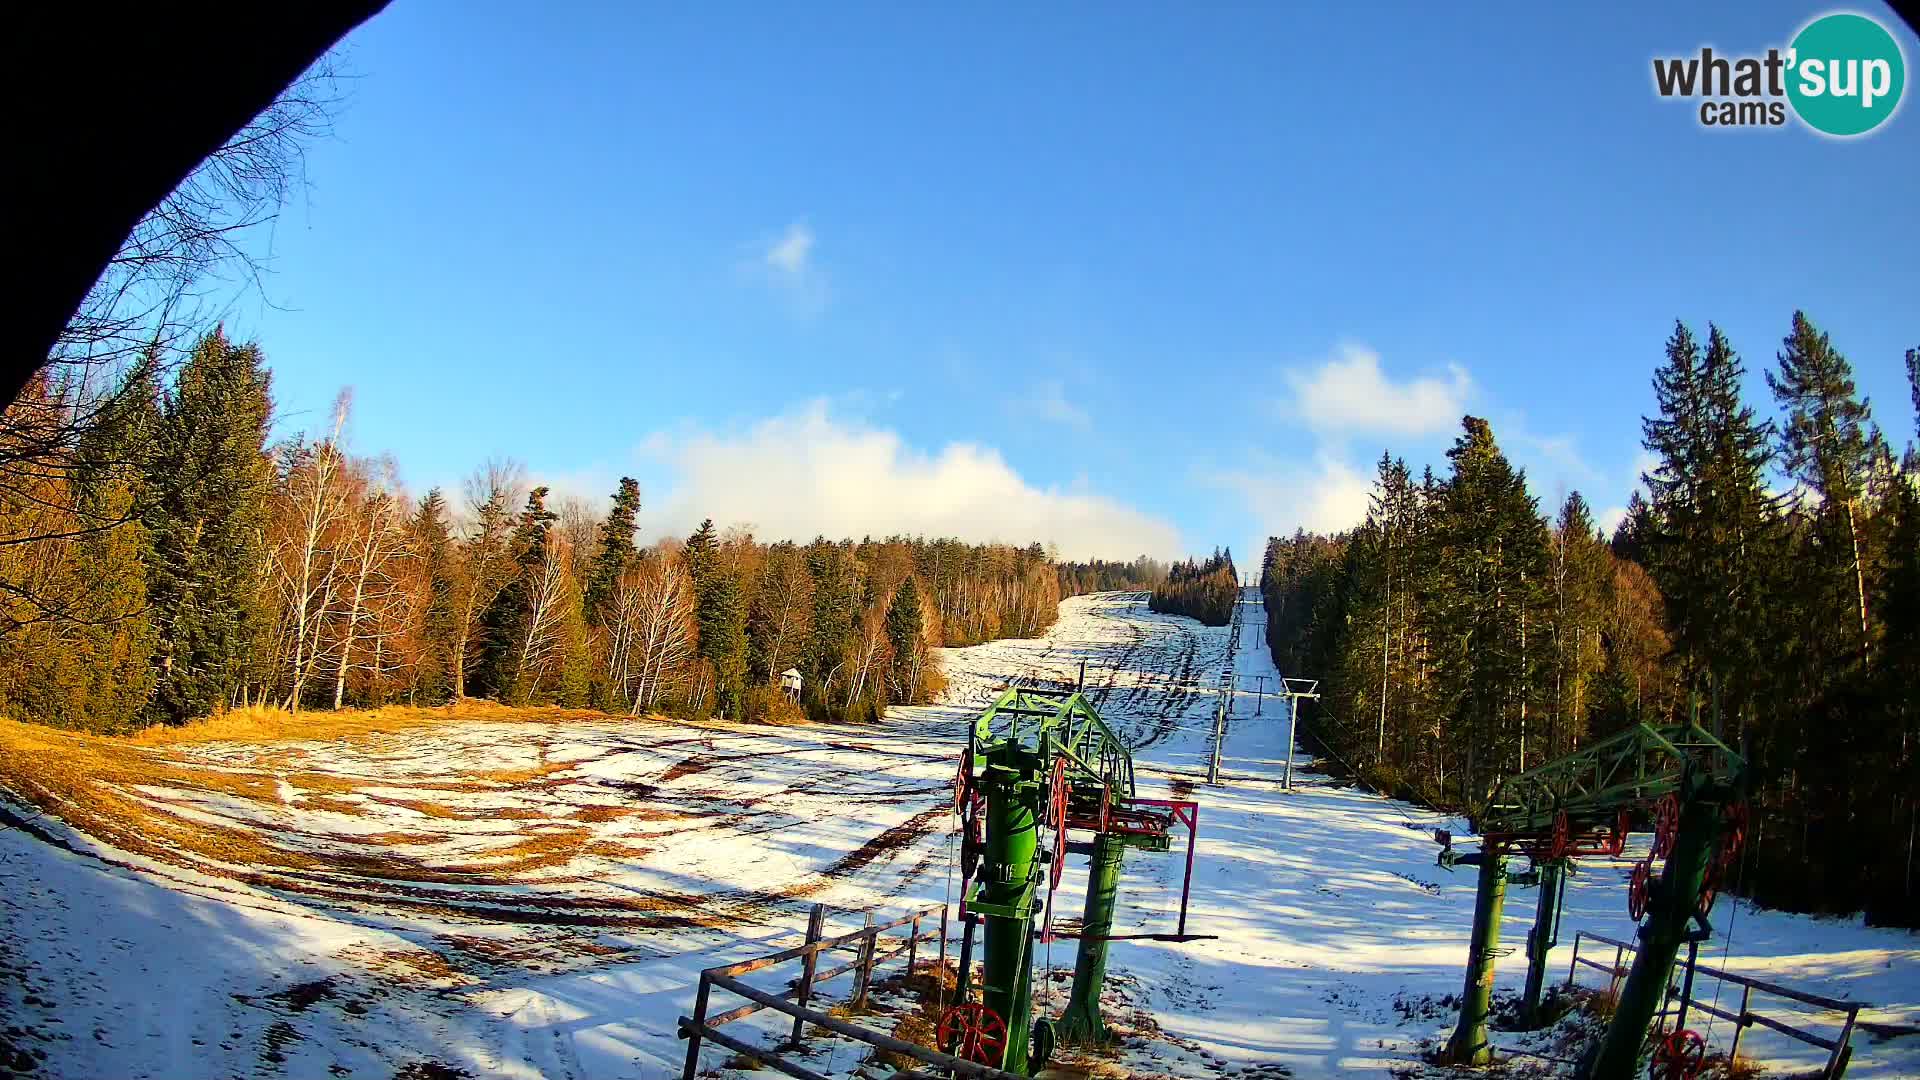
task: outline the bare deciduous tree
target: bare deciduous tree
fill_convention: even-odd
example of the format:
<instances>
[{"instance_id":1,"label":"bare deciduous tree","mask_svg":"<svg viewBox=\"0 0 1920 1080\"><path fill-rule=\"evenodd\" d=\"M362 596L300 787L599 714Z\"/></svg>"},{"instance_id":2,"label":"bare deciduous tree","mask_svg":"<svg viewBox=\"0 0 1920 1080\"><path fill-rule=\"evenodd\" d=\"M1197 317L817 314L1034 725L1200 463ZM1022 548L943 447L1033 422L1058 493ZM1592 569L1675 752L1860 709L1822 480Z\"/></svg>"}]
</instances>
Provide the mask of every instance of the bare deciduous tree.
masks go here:
<instances>
[{"instance_id":1,"label":"bare deciduous tree","mask_svg":"<svg viewBox=\"0 0 1920 1080\"><path fill-rule=\"evenodd\" d=\"M654 707L669 688L684 678L695 648L694 601L690 574L678 553L661 549L624 575L617 589L614 607L617 622L625 612L632 620L628 658L624 664L634 715Z\"/></svg>"}]
</instances>

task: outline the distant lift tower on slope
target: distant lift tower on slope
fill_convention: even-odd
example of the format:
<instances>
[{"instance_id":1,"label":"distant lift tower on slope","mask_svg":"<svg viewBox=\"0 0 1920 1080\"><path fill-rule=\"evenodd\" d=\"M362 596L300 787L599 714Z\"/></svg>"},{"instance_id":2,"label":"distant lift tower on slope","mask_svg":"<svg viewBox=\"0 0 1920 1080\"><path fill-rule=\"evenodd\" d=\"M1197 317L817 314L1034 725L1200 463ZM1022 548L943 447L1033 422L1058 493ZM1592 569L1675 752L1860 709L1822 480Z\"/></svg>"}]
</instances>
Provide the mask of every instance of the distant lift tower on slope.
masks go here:
<instances>
[{"instance_id":1,"label":"distant lift tower on slope","mask_svg":"<svg viewBox=\"0 0 1920 1080\"><path fill-rule=\"evenodd\" d=\"M1548 950L1556 943L1560 901L1570 861L1582 856L1619 856L1637 813L1651 817L1654 833L1652 854L1633 869L1627 907L1639 926L1639 948L1605 1036L1596 1053L1582 1065L1582 1075L1597 1080L1624 1080L1640 1071L1643 1044L1669 985L1680 945L1696 947L1712 933L1708 919L1718 887L1733 866L1744 841L1746 767L1742 758L1695 722L1657 729L1641 723L1566 756L1502 780L1479 823L1482 850L1467 855L1453 852L1450 835L1439 833L1442 866L1478 865L1478 890L1459 1022L1445 1053L1451 1063L1484 1064L1493 1057L1487 1027L1506 886L1511 882L1540 888L1535 924L1527 938L1528 971L1522 1013L1537 1021ZM1661 1075L1685 1075L1686 1037L1684 1007L1671 1032L1653 1042ZM1509 874L1507 856L1524 853L1533 864L1527 872ZM1665 859L1656 877L1654 859Z\"/></svg>"},{"instance_id":2,"label":"distant lift tower on slope","mask_svg":"<svg viewBox=\"0 0 1920 1080\"><path fill-rule=\"evenodd\" d=\"M1085 1043L1102 1042L1107 1034L1099 1009L1109 941L1132 939L1195 940L1185 929L1199 807L1194 801L1139 798L1135 793L1132 753L1079 692L1063 696L1014 687L1004 692L974 723L961 753L954 804L960 817L963 894L959 1002L942 1017L939 1036L943 1050L1009 1071L1031 1073L1043 1066L1056 1038ZM1175 825L1188 832L1179 917L1175 933L1114 934L1112 926L1123 854L1128 847L1169 852ZM1031 1018L1034 943L1076 937L1079 943L1069 1005L1058 1021ZM1076 934L1052 930L1054 897L1068 851L1092 856L1082 926ZM979 1001L969 1000L974 932L984 927ZM1088 841L1072 841L1073 833L1092 834Z\"/></svg>"}]
</instances>

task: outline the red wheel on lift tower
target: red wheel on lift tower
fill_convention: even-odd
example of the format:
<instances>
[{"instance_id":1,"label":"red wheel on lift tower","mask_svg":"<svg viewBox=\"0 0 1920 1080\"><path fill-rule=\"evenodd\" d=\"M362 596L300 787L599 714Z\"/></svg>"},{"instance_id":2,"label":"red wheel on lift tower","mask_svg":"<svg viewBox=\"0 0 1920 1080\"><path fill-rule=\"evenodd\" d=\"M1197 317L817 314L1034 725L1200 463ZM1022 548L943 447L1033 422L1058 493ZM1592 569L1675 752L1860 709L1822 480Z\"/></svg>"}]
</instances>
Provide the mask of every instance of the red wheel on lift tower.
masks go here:
<instances>
[{"instance_id":1,"label":"red wheel on lift tower","mask_svg":"<svg viewBox=\"0 0 1920 1080\"><path fill-rule=\"evenodd\" d=\"M1554 860L1561 860L1567 858L1571 850L1571 831L1569 818L1565 811L1561 810L1556 814L1553 824L1549 857Z\"/></svg>"},{"instance_id":2,"label":"red wheel on lift tower","mask_svg":"<svg viewBox=\"0 0 1920 1080\"><path fill-rule=\"evenodd\" d=\"M996 1068L1002 1063L1006 1042L1006 1028L1002 1018L984 1004L975 1002L953 1006L943 1014L938 1024L937 1037L939 1045L955 1056Z\"/></svg>"},{"instance_id":3,"label":"red wheel on lift tower","mask_svg":"<svg viewBox=\"0 0 1920 1080\"><path fill-rule=\"evenodd\" d=\"M1643 861L1635 864L1629 880L1628 908L1630 915L1637 924L1644 918L1647 907L1651 877L1650 861Z\"/></svg>"},{"instance_id":4,"label":"red wheel on lift tower","mask_svg":"<svg viewBox=\"0 0 1920 1080\"><path fill-rule=\"evenodd\" d=\"M973 756L973 748L970 741L962 754L955 782L954 810L956 814L963 814L972 788Z\"/></svg>"},{"instance_id":5,"label":"red wheel on lift tower","mask_svg":"<svg viewBox=\"0 0 1920 1080\"><path fill-rule=\"evenodd\" d=\"M1625 840L1631 825L1631 815L1629 810L1624 807L1619 810L1615 825L1609 838L1606 853L1613 858L1619 858L1624 852Z\"/></svg>"},{"instance_id":6,"label":"red wheel on lift tower","mask_svg":"<svg viewBox=\"0 0 1920 1080\"><path fill-rule=\"evenodd\" d=\"M1723 872L1731 870L1736 863L1743 848L1749 821L1747 803L1735 802L1727 805L1723 811L1723 829L1715 859L1718 869Z\"/></svg>"},{"instance_id":7,"label":"red wheel on lift tower","mask_svg":"<svg viewBox=\"0 0 1920 1080\"><path fill-rule=\"evenodd\" d=\"M1656 857L1664 858L1671 853L1676 838L1679 825L1680 809L1678 798L1671 793L1662 797L1655 805L1654 835L1652 849L1652 854Z\"/></svg>"},{"instance_id":8,"label":"red wheel on lift tower","mask_svg":"<svg viewBox=\"0 0 1920 1080\"><path fill-rule=\"evenodd\" d=\"M1690 1029L1680 1029L1669 1034L1660 1042L1653 1055L1650 1071L1653 1080L1691 1080L1701 1072L1705 1064L1706 1044L1702 1036Z\"/></svg>"},{"instance_id":9,"label":"red wheel on lift tower","mask_svg":"<svg viewBox=\"0 0 1920 1080\"><path fill-rule=\"evenodd\" d=\"M1056 759L1053 774L1049 810L1049 821L1053 826L1055 834L1054 849L1049 870L1050 876L1050 889L1057 889L1063 875L1066 852L1066 818L1069 792L1066 776L1067 759L1063 756Z\"/></svg>"}]
</instances>

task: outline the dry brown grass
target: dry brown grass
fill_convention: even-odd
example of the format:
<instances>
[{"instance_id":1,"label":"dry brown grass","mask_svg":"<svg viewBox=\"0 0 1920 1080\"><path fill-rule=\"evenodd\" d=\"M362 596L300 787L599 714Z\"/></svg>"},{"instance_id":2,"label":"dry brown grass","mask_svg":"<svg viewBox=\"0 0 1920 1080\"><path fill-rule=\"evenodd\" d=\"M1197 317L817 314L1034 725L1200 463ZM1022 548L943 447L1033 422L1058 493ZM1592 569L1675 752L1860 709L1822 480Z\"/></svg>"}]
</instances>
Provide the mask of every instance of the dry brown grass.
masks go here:
<instances>
[{"instance_id":1,"label":"dry brown grass","mask_svg":"<svg viewBox=\"0 0 1920 1080\"><path fill-rule=\"evenodd\" d=\"M495 815L489 814L468 815L443 804L430 801L380 796L372 796L371 800L385 805L409 809L428 817L445 820L464 820L470 817L489 817Z\"/></svg>"},{"instance_id":2,"label":"dry brown grass","mask_svg":"<svg viewBox=\"0 0 1920 1080\"><path fill-rule=\"evenodd\" d=\"M480 771L472 774L474 780L505 786L526 786L535 781L543 780L552 775L572 768L573 762L543 762L535 766L527 768Z\"/></svg>"},{"instance_id":3,"label":"dry brown grass","mask_svg":"<svg viewBox=\"0 0 1920 1080\"><path fill-rule=\"evenodd\" d=\"M574 816L576 820L592 823L607 823L642 813L642 808L634 806L593 805L582 808Z\"/></svg>"},{"instance_id":4,"label":"dry brown grass","mask_svg":"<svg viewBox=\"0 0 1920 1080\"><path fill-rule=\"evenodd\" d=\"M383 832L385 833L340 836L338 840L343 843L356 845L389 847L393 846L431 844L443 842L448 838L442 834L428 833L415 833L400 831Z\"/></svg>"},{"instance_id":5,"label":"dry brown grass","mask_svg":"<svg viewBox=\"0 0 1920 1080\"><path fill-rule=\"evenodd\" d=\"M159 746L227 741L253 743L347 739L464 722L540 723L593 722L635 723L634 718L591 710L550 707L514 708L487 701L471 700L439 707L388 706L374 709L294 712L271 707L237 709L181 726L155 726L144 729L124 740L138 745Z\"/></svg>"},{"instance_id":6,"label":"dry brown grass","mask_svg":"<svg viewBox=\"0 0 1920 1080\"><path fill-rule=\"evenodd\" d=\"M355 816L364 816L367 811L363 803L324 796L306 796L298 799L298 805L305 809L312 809Z\"/></svg>"},{"instance_id":7,"label":"dry brown grass","mask_svg":"<svg viewBox=\"0 0 1920 1080\"><path fill-rule=\"evenodd\" d=\"M0 720L0 791L57 816L79 831L119 849L166 863L253 880L278 873L323 870L334 862L287 845L298 842L281 831L192 820L177 808L210 794L278 808L288 801L305 808L365 817L370 807L342 797L369 787L403 786L426 789L492 790L540 782L570 766L545 762L526 769L506 769L469 779L360 777L313 770L299 741L366 740L417 729L465 723L636 722L593 711L554 708L512 709L488 702L472 701L441 708L388 707L383 709L293 713L269 708L235 710L185 726L150 728L130 736L113 737ZM590 830L569 824L562 832L527 837L487 869L499 873L557 865L583 852ZM534 809L464 810L430 800L379 796L377 801L410 809L430 819L545 818ZM244 766L209 762L186 752L192 746L222 741L260 746ZM394 831L360 842L373 848L439 840L428 833ZM387 867L383 861L370 872L411 869L417 881L434 877L429 866Z\"/></svg>"},{"instance_id":8,"label":"dry brown grass","mask_svg":"<svg viewBox=\"0 0 1920 1080\"><path fill-rule=\"evenodd\" d=\"M267 845L251 831L190 822L153 806L168 800L136 794L141 787L217 792L259 801L278 800L278 785L269 777L183 764L162 753L133 742L0 720L0 786L30 803L49 810L82 831L122 849L178 863L186 850L225 863L303 869L313 867L313 859Z\"/></svg>"}]
</instances>

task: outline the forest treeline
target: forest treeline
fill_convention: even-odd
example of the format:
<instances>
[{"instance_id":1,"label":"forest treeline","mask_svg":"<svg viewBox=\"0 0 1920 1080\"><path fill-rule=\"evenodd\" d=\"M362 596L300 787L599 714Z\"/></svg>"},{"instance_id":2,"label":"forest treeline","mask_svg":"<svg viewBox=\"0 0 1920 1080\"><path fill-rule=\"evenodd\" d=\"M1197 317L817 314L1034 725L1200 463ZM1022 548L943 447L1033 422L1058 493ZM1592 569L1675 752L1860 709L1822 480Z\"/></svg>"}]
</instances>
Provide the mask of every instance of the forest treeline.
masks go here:
<instances>
[{"instance_id":1,"label":"forest treeline","mask_svg":"<svg viewBox=\"0 0 1920 1080\"><path fill-rule=\"evenodd\" d=\"M1155 612L1188 616L1210 626L1224 626L1231 620L1240 585L1230 550L1217 549L1205 561L1185 560L1169 567L1164 582L1154 587L1149 606Z\"/></svg>"},{"instance_id":2,"label":"forest treeline","mask_svg":"<svg viewBox=\"0 0 1920 1080\"><path fill-rule=\"evenodd\" d=\"M230 707L264 703L293 709L440 703L465 697L732 717L874 717L889 704L926 700L941 684L930 648L1040 633L1055 620L1062 586L1044 549L905 538L767 543L705 523L690 537L637 546L642 493L624 478L606 510L529 485L519 465L495 462L477 471L459 493L407 494L390 459L355 455L345 441L350 400L343 393L325 430L270 443L271 377L260 349L213 332L168 371L153 349L104 392L94 371L35 379L0 429L0 715L104 732L189 720ZM797 706L776 690L786 669L801 671L805 695Z\"/></svg>"},{"instance_id":3,"label":"forest treeline","mask_svg":"<svg viewBox=\"0 0 1920 1080\"><path fill-rule=\"evenodd\" d=\"M1062 598L1111 591L1137 592L1153 590L1166 580L1168 572L1166 564L1142 555L1129 562L1094 560L1083 562L1062 562L1056 565Z\"/></svg>"},{"instance_id":4,"label":"forest treeline","mask_svg":"<svg viewBox=\"0 0 1920 1080\"><path fill-rule=\"evenodd\" d=\"M1765 904L1799 910L1866 913L1873 922L1920 926L1914 867L1920 774L1920 451L1910 444L1898 459L1856 389L1849 361L1799 312L1764 378L1778 417L1764 420L1741 395L1746 366L1723 332L1710 325L1705 342L1677 324L1654 378L1658 413L1643 420L1643 443L1656 462L1611 538L1600 534L1587 501L1575 491L1546 519L1484 420L1467 416L1441 477L1383 454L1365 523L1346 533L1271 539L1262 578L1271 650L1284 673L1322 678L1324 698L1310 715L1313 733L1350 767L1385 787L1451 809L1478 811L1499 779L1641 720L1659 726L1697 716L1744 754L1752 769L1754 826L1737 888ZM1920 429L1920 349L1904 357Z\"/></svg>"}]
</instances>

